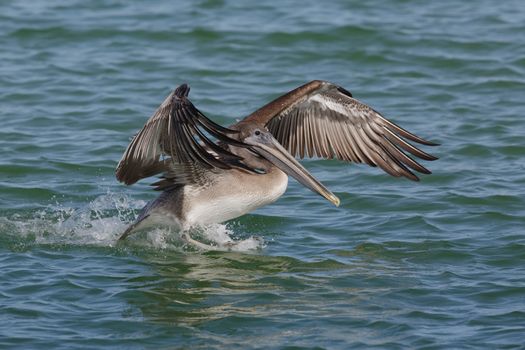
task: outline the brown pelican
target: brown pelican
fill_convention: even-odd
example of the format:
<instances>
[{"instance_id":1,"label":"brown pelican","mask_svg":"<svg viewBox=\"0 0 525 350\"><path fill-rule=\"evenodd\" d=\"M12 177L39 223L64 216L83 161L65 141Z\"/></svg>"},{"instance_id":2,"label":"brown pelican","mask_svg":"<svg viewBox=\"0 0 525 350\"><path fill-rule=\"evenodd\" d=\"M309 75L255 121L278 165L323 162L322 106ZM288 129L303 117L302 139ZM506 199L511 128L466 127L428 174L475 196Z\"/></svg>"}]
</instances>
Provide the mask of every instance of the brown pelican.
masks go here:
<instances>
[{"instance_id":1,"label":"brown pelican","mask_svg":"<svg viewBox=\"0 0 525 350\"><path fill-rule=\"evenodd\" d=\"M288 175L337 206L341 201L294 158L317 157L378 166L392 176L418 180L412 170L429 175L430 171L413 159L410 155L426 160L438 159L412 145L407 140L426 145L436 145L417 136L386 119L378 112L354 98L346 89L325 81L315 80L299 87L274 100L228 128L216 124L195 107L188 98L190 87L184 83L170 94L131 141L117 167L116 178L128 186L141 179L161 174L161 179L152 185L162 193L144 207L135 222L118 239L125 239L132 232L153 225L175 226L183 232L193 226L217 223L238 217L277 200L287 189Z\"/></svg>"}]
</instances>

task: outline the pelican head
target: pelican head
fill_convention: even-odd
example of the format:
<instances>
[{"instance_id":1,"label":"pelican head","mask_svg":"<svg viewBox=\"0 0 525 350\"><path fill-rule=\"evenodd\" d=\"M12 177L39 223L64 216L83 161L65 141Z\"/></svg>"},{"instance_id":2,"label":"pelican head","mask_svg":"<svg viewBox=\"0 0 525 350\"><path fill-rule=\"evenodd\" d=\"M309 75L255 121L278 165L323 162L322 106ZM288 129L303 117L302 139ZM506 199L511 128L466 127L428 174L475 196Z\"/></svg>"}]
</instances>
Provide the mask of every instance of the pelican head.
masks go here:
<instances>
[{"instance_id":1,"label":"pelican head","mask_svg":"<svg viewBox=\"0 0 525 350\"><path fill-rule=\"evenodd\" d=\"M336 196L302 166L274 137L265 127L254 125L248 125L250 126L241 130L240 135L241 141L251 146L251 150L277 167L288 175L293 177L300 183L314 192L322 196L338 207L340 203L340 199Z\"/></svg>"}]
</instances>

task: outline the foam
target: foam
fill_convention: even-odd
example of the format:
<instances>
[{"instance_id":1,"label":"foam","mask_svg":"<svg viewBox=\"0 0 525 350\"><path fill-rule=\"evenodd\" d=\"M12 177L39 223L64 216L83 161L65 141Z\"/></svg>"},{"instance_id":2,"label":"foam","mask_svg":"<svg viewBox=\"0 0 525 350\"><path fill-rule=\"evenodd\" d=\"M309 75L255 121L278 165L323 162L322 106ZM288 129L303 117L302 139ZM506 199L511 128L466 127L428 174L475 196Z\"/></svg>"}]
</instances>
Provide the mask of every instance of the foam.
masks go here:
<instances>
[{"instance_id":1,"label":"foam","mask_svg":"<svg viewBox=\"0 0 525 350\"><path fill-rule=\"evenodd\" d=\"M130 223L134 222L139 210L147 203L143 201L136 201L124 194L108 192L96 198L81 208L72 208L59 203L54 204L33 213L29 217L16 214L8 218L0 218L0 232L5 232L10 235L18 236L26 240L33 240L37 244L60 244L105 246L112 247L116 245L117 239ZM235 239L236 234L224 224L215 224L193 229L188 232L192 238L205 243L196 250L251 251L264 248L264 241L257 237L250 237L246 239ZM181 237L180 232L176 232L168 228L155 228L144 232L132 235L126 244L130 244L157 249L171 249L192 248Z\"/></svg>"}]
</instances>

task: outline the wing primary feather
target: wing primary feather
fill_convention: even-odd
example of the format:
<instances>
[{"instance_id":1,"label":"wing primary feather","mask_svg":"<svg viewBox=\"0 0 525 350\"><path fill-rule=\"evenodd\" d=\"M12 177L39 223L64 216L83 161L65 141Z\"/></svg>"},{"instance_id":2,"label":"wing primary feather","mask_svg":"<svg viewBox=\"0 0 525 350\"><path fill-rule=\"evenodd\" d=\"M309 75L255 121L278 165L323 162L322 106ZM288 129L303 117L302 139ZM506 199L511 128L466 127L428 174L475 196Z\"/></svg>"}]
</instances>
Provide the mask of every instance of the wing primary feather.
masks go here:
<instances>
[{"instance_id":1,"label":"wing primary feather","mask_svg":"<svg viewBox=\"0 0 525 350\"><path fill-rule=\"evenodd\" d=\"M387 139L380 136L373 132L369 124L365 124L364 129L365 133L378 145L386 152L401 163L405 164L414 170L426 174L430 174L431 172L420 164L408 156L393 144Z\"/></svg>"},{"instance_id":2,"label":"wing primary feather","mask_svg":"<svg viewBox=\"0 0 525 350\"><path fill-rule=\"evenodd\" d=\"M175 159L179 164L191 161L191 153L186 150L186 146L184 142L184 135L181 128L180 122L178 121L177 110L171 110L170 116L173 120L171 124L173 133L173 135L170 139L170 153L171 157Z\"/></svg>"},{"instance_id":3,"label":"wing primary feather","mask_svg":"<svg viewBox=\"0 0 525 350\"><path fill-rule=\"evenodd\" d=\"M222 157L229 160L242 160L243 158L232 153L227 150L226 149L219 146L215 143L208 139L204 133L198 128L195 128L195 130L198 135L200 140L214 152L221 156Z\"/></svg>"},{"instance_id":4,"label":"wing primary feather","mask_svg":"<svg viewBox=\"0 0 525 350\"><path fill-rule=\"evenodd\" d=\"M302 118L296 118L298 119L296 124L297 128L296 135L299 154L300 159L303 159L305 155L305 145L304 138L305 140L304 129L304 119Z\"/></svg>"},{"instance_id":5,"label":"wing primary feather","mask_svg":"<svg viewBox=\"0 0 525 350\"><path fill-rule=\"evenodd\" d=\"M219 140L224 142L235 146L240 147L248 148L250 146L242 142L229 137L222 133L222 132L218 131L211 127L207 124L203 123L198 123L201 127ZM201 121L200 118L199 121Z\"/></svg>"},{"instance_id":6,"label":"wing primary feather","mask_svg":"<svg viewBox=\"0 0 525 350\"><path fill-rule=\"evenodd\" d=\"M347 145L349 152L351 160L355 162L356 163L365 163L365 160L364 155L361 154L357 145L349 129L353 126L349 126L345 124L343 128L342 126L342 129L345 135L345 139L346 139L349 145Z\"/></svg>"},{"instance_id":7,"label":"wing primary feather","mask_svg":"<svg viewBox=\"0 0 525 350\"><path fill-rule=\"evenodd\" d=\"M415 181L419 180L408 168L386 150L382 146L380 143L376 143L374 140L369 138L364 128L360 128L359 132L361 135L363 140L368 146L378 165L383 169L389 168L394 171L396 177L404 176Z\"/></svg>"},{"instance_id":8,"label":"wing primary feather","mask_svg":"<svg viewBox=\"0 0 525 350\"><path fill-rule=\"evenodd\" d=\"M279 128L280 134L280 139L282 140L292 133L292 131L290 125L293 125L293 120L290 118L285 118L281 119L282 123L283 123L282 128Z\"/></svg>"},{"instance_id":9,"label":"wing primary feather","mask_svg":"<svg viewBox=\"0 0 525 350\"><path fill-rule=\"evenodd\" d=\"M279 124L277 120L278 119L273 120L272 121L272 122L267 125L268 130L272 133L277 140L282 143L283 141L283 132L284 126L282 125L279 126L281 127L276 127L280 125ZM281 122L284 123L284 120Z\"/></svg>"},{"instance_id":10,"label":"wing primary feather","mask_svg":"<svg viewBox=\"0 0 525 350\"><path fill-rule=\"evenodd\" d=\"M197 134L198 127L194 123L192 117L187 110L182 110L181 113L185 117L188 123L182 123L187 138L187 142L196 160L207 164L211 167L217 167L223 169L228 169L232 168L225 163L217 159L199 144L193 135ZM201 140L207 139L205 135Z\"/></svg>"},{"instance_id":11,"label":"wing primary feather","mask_svg":"<svg viewBox=\"0 0 525 350\"><path fill-rule=\"evenodd\" d=\"M344 138L346 142L344 146L348 154L349 159L347 160L357 163L365 163L366 165L366 156L360 152L360 149L356 142L347 128L342 127L342 132L344 136Z\"/></svg>"},{"instance_id":12,"label":"wing primary feather","mask_svg":"<svg viewBox=\"0 0 525 350\"><path fill-rule=\"evenodd\" d=\"M344 156L342 152L341 151L341 143L339 131L336 124L332 123L330 123L330 139L332 146L334 152L337 159L339 159L344 160Z\"/></svg>"},{"instance_id":13,"label":"wing primary feather","mask_svg":"<svg viewBox=\"0 0 525 350\"><path fill-rule=\"evenodd\" d=\"M287 122L284 120L281 121L282 125L277 121L277 119L268 125L268 129L274 130L272 131L271 131L279 142L283 142L284 139L286 135L284 132L285 128L284 124ZM276 127L279 126L281 127Z\"/></svg>"},{"instance_id":14,"label":"wing primary feather","mask_svg":"<svg viewBox=\"0 0 525 350\"><path fill-rule=\"evenodd\" d=\"M315 152L315 156L319 157L328 158L328 156L325 152L325 149L323 144L324 138L323 130L319 128L318 118L315 117L310 120L311 125L312 124L311 128L313 135L313 151Z\"/></svg>"},{"instance_id":15,"label":"wing primary feather","mask_svg":"<svg viewBox=\"0 0 525 350\"><path fill-rule=\"evenodd\" d=\"M295 136L295 130L292 126L296 125L298 119L297 115L298 111L294 111L292 115L288 116L284 122L282 130L283 132L283 136L282 134L283 139L287 139L288 144L293 146L294 151L293 151L292 155L296 156L297 149L296 145L292 141Z\"/></svg>"},{"instance_id":16,"label":"wing primary feather","mask_svg":"<svg viewBox=\"0 0 525 350\"><path fill-rule=\"evenodd\" d=\"M362 161L362 163L365 163L372 166L375 166L373 161L371 159L366 150L366 146L362 143L360 136L357 133L356 129L353 127L349 127L347 130L349 131L356 145L355 151L356 149L356 151L359 155Z\"/></svg>"},{"instance_id":17,"label":"wing primary feather","mask_svg":"<svg viewBox=\"0 0 525 350\"><path fill-rule=\"evenodd\" d=\"M181 157L188 157L190 162L193 161L197 161L198 159L195 155L190 142L188 142L188 137L191 137L191 135L187 135L183 127L184 123L184 119L180 114L180 110L174 110L177 122L173 124L175 131L176 138L179 149L175 150L174 154L177 158L180 164L185 163L185 159ZM203 162L206 167L210 167L207 162Z\"/></svg>"},{"instance_id":18,"label":"wing primary feather","mask_svg":"<svg viewBox=\"0 0 525 350\"><path fill-rule=\"evenodd\" d=\"M396 144L408 152L422 159L431 161L433 160L437 160L438 158L423 151L415 147L407 142L391 131L385 127L385 135L392 143Z\"/></svg>"},{"instance_id":19,"label":"wing primary feather","mask_svg":"<svg viewBox=\"0 0 525 350\"><path fill-rule=\"evenodd\" d=\"M310 127L310 115L311 115L310 111L308 111L304 114L303 123L304 127L305 145L305 152L309 158L313 157L312 141L312 137Z\"/></svg>"},{"instance_id":20,"label":"wing primary feather","mask_svg":"<svg viewBox=\"0 0 525 350\"><path fill-rule=\"evenodd\" d=\"M212 142L206 138L202 138L204 139L200 139L204 142L205 145L209 147L211 151L216 153L219 159L223 159L229 162L232 161L240 161L244 159L243 157L236 155L232 153L226 149ZM199 129L199 137L200 137L202 133Z\"/></svg>"},{"instance_id":21,"label":"wing primary feather","mask_svg":"<svg viewBox=\"0 0 525 350\"><path fill-rule=\"evenodd\" d=\"M431 174L431 171L426 168L413 159L409 156L404 153L396 146L388 141L387 141L380 144L385 150L387 152L393 156L393 157L409 167L414 170L424 174Z\"/></svg>"},{"instance_id":22,"label":"wing primary feather","mask_svg":"<svg viewBox=\"0 0 525 350\"><path fill-rule=\"evenodd\" d=\"M336 125L334 129L334 132L336 136L337 146L337 147L341 156L341 159L347 161L352 161L352 155L347 146L348 144L346 141L344 129L340 125Z\"/></svg>"},{"instance_id":23,"label":"wing primary feather","mask_svg":"<svg viewBox=\"0 0 525 350\"><path fill-rule=\"evenodd\" d=\"M195 162L202 162L207 168L211 168L214 166L207 156L201 152L201 150L197 142L194 137L194 132L191 125L192 120L186 116L186 111L183 109L177 111L178 117L180 121L179 126L180 134L185 151L191 158Z\"/></svg>"},{"instance_id":24,"label":"wing primary feather","mask_svg":"<svg viewBox=\"0 0 525 350\"><path fill-rule=\"evenodd\" d=\"M408 131L383 117L382 116L381 114L374 110L374 111L381 120L396 132L402 136L408 139L419 143L422 144L430 146L438 146L439 144L428 141Z\"/></svg>"},{"instance_id":25,"label":"wing primary feather","mask_svg":"<svg viewBox=\"0 0 525 350\"><path fill-rule=\"evenodd\" d=\"M399 169L400 167L400 172L401 176L403 176L411 180L415 181L419 181L419 177L416 176L411 170L407 168L407 166L392 154L391 154L389 150L384 147L384 144L378 144L378 146L390 160L393 164L395 164Z\"/></svg>"},{"instance_id":26,"label":"wing primary feather","mask_svg":"<svg viewBox=\"0 0 525 350\"><path fill-rule=\"evenodd\" d=\"M292 111L292 114L286 117L287 120L283 120L283 125L282 129L283 133L283 139L286 139L287 144L291 153L291 155L295 157L297 154L297 146L295 141L296 137L296 132L292 129L291 125L296 125L297 119L298 111ZM281 131L281 128L278 129Z\"/></svg>"},{"instance_id":27,"label":"wing primary feather","mask_svg":"<svg viewBox=\"0 0 525 350\"><path fill-rule=\"evenodd\" d=\"M317 125L317 129L318 129L321 136L320 144L321 143L323 147L324 156L329 159L333 159L334 158L334 154L332 148L330 147L329 136L328 132L324 126L329 124L328 122L319 118L316 118Z\"/></svg>"},{"instance_id":28,"label":"wing primary feather","mask_svg":"<svg viewBox=\"0 0 525 350\"><path fill-rule=\"evenodd\" d=\"M196 113L195 114L200 122L210 128L215 130L219 132L230 134L235 134L239 133L239 130L230 129L222 126L214 122L210 119L207 117L195 107L192 104L192 106Z\"/></svg>"}]
</instances>

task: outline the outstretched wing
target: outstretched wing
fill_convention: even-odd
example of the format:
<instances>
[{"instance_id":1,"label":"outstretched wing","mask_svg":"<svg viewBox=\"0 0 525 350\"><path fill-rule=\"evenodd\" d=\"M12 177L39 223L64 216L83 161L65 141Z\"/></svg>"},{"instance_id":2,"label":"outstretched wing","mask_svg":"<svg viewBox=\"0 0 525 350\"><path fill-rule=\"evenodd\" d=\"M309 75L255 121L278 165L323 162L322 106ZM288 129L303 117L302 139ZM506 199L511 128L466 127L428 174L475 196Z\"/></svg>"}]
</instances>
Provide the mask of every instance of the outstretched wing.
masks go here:
<instances>
[{"instance_id":1,"label":"outstretched wing","mask_svg":"<svg viewBox=\"0 0 525 350\"><path fill-rule=\"evenodd\" d=\"M393 176L403 176L415 181L419 179L410 169L426 174L431 172L413 159L410 155L426 160L438 159L407 142L408 140L425 145L437 145L415 135L386 119L378 112L354 98L350 92L334 84L324 81L315 80L297 88L269 103L245 118L241 123L250 122L259 123L266 126L278 141L293 155L301 158L308 157L336 158L340 160L377 166Z\"/></svg>"},{"instance_id":2,"label":"outstretched wing","mask_svg":"<svg viewBox=\"0 0 525 350\"><path fill-rule=\"evenodd\" d=\"M116 176L118 180L128 185L132 184L143 178L155 175L170 170L170 163L187 164L197 163L204 168L209 169L215 168L226 169L231 168L227 161L238 161L239 157L229 152L212 141L207 135L208 134L225 143L244 147L244 144L227 136L237 133L238 131L222 127L209 119L196 108L187 97L190 89L188 85L183 84L170 94L131 141L117 167Z\"/></svg>"}]
</instances>

